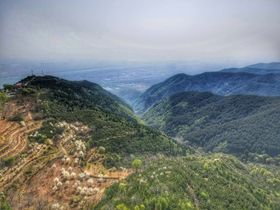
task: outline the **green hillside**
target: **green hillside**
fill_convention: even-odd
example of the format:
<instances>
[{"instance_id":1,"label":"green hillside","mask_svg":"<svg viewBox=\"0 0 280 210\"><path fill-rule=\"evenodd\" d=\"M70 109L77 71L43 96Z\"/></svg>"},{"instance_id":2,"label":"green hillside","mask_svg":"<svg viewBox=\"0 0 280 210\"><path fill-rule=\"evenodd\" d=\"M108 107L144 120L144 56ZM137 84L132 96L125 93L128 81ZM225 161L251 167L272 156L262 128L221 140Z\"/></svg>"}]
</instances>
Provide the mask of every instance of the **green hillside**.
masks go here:
<instances>
[{"instance_id":1,"label":"green hillside","mask_svg":"<svg viewBox=\"0 0 280 210\"><path fill-rule=\"evenodd\" d=\"M208 151L233 153L246 157L261 158L267 162L276 161L274 165L263 166L250 163L243 163L235 157L223 154L213 154L207 155L176 143L163 132L145 125L134 114L128 105L96 84L85 81L77 82L65 80L50 76L28 77L5 93L2 102L6 101L5 110L14 113L16 117L4 117L1 123L18 132L26 132L27 123L42 123L36 132L25 138L29 149L2 162L9 168L3 175L0 199L0 209L20 209L54 209L58 206L64 209L129 210L154 210L229 209L245 209L276 210L280 208L280 176L277 159L279 144L273 137L277 137L278 113L280 101L279 97L233 96L225 97L212 94L191 92L176 94L153 106L143 117L149 124L164 130L167 134L192 145L202 147ZM75 171L73 177L67 177L65 170ZM61 182L59 190L53 188L58 178ZM42 190L47 193L30 201L29 197L38 196ZM94 190L93 194L83 192L79 189ZM227 141L218 139L222 135L228 135ZM218 136L213 135L213 131L222 133ZM82 157L77 156L78 149L83 155ZM24 113L26 124L20 116ZM253 134L261 136L250 139ZM244 126L246 133L242 129L237 126ZM9 166L7 160L13 160ZM83 145L81 151L78 145ZM21 205L17 200L21 198ZM12 146L11 151L16 151Z\"/></svg>"},{"instance_id":2,"label":"green hillside","mask_svg":"<svg viewBox=\"0 0 280 210\"><path fill-rule=\"evenodd\" d=\"M169 135L175 137L179 140L189 144L204 148L207 151L232 153L247 159L251 154L267 154L274 157L280 154L280 135L279 131L280 121L280 97L244 96L240 95L232 96L219 96L209 93L187 92L182 92L165 99L155 105L144 114L144 118L147 123L152 126L161 129Z\"/></svg>"},{"instance_id":3,"label":"green hillside","mask_svg":"<svg viewBox=\"0 0 280 210\"><path fill-rule=\"evenodd\" d=\"M113 185L106 193L103 199L94 209L113 209L128 210L151 209L174 210L209 209L218 210L229 209L227 210L245 209L249 210L280 209L280 177L279 170L270 170L266 168L253 165L248 166L243 164L234 157L218 154L206 156L191 156L184 158L160 158L147 161L146 165L140 170L121 183Z\"/></svg>"},{"instance_id":4,"label":"green hillside","mask_svg":"<svg viewBox=\"0 0 280 210\"><path fill-rule=\"evenodd\" d=\"M267 74L261 75L244 72L235 72L237 73L219 71L221 72L206 72L201 74L193 75L187 75L182 73L173 76L160 83L154 85L148 89L142 94L138 97L135 103L133 104L136 111L142 113L149 109L153 105L161 100L174 94L186 91L209 92L219 95L224 95L224 96L241 94L239 95L277 96L280 95L280 74Z\"/></svg>"},{"instance_id":5,"label":"green hillside","mask_svg":"<svg viewBox=\"0 0 280 210\"><path fill-rule=\"evenodd\" d=\"M120 99L105 90L96 84L85 81L78 82L66 81L49 75L44 77L29 77L22 81L26 86L23 90L30 93L35 92L35 94L41 102L42 109L45 117L57 121L65 120L69 122L82 122L90 126L92 130L92 136L87 142L88 147L99 146L103 146L110 153L115 153L124 156L131 154L154 154L158 153L171 154L176 154L182 152L181 147L176 144L169 138L160 132L150 128L140 123L139 119L134 116L131 108Z\"/></svg>"}]
</instances>

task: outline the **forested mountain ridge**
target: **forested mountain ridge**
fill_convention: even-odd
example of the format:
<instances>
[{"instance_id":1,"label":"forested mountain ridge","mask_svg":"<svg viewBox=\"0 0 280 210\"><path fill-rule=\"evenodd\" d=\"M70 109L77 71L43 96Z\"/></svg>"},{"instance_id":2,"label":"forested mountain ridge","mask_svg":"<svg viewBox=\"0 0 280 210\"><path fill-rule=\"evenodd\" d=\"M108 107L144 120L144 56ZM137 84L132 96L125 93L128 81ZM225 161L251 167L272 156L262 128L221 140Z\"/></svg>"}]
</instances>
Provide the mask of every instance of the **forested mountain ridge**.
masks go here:
<instances>
[{"instance_id":1,"label":"forested mountain ridge","mask_svg":"<svg viewBox=\"0 0 280 210\"><path fill-rule=\"evenodd\" d=\"M221 71L226 72L233 72L231 73L238 72L244 72L256 74L268 74L272 73L275 74L279 74L280 72L280 62L273 62L271 63L260 63L251 65L241 68L232 68L224 69Z\"/></svg>"},{"instance_id":2,"label":"forested mountain ridge","mask_svg":"<svg viewBox=\"0 0 280 210\"><path fill-rule=\"evenodd\" d=\"M276 96L280 95L280 74L270 74L260 75L243 72L234 73L228 72L207 72L200 74L191 76L182 73L173 76L162 82L151 87L138 97L134 105L136 112L144 112L148 109L155 103L165 97L167 97L179 92L187 91L210 92L220 95L233 95L238 94L249 95L272 96Z\"/></svg>"},{"instance_id":3,"label":"forested mountain ridge","mask_svg":"<svg viewBox=\"0 0 280 210\"><path fill-rule=\"evenodd\" d=\"M127 112L128 115L132 115L132 109L123 101L118 97L105 90L100 86L98 84L87 81L86 80L82 81L69 81L52 76L31 76L26 78L18 83L27 84L27 87L33 87L41 89L43 88L53 91L49 94L52 94L52 97L55 97L66 100L64 101L70 103L72 102L71 106L75 107L76 106L81 108L88 107L92 106L101 108L106 109L109 111L114 112L121 114L125 114ZM116 107L123 107L123 109L118 108Z\"/></svg>"},{"instance_id":4,"label":"forested mountain ridge","mask_svg":"<svg viewBox=\"0 0 280 210\"><path fill-rule=\"evenodd\" d=\"M0 124L0 175L0 209L6 210L17 209L95 209L137 210L154 209L170 210L201 209L267 209L278 210L280 205L279 182L280 184L279 168L275 165L262 166L254 164L244 164L235 157L221 154L207 155L190 147L185 147L177 143L162 132L144 125L125 103L96 84L85 81L79 82L68 81L49 76L39 77L32 76L25 79L14 85L5 86L5 90L0 90L0 111L1 115ZM259 97L247 106L229 101L223 105L229 106L223 122L231 121L234 115L236 119L258 112L278 98L272 98L269 102L263 97ZM198 109L217 101L222 101L223 97L208 93L193 93L188 97L190 108L196 104ZM240 106L241 110L231 110L231 106ZM183 102L182 107L189 105Z\"/></svg>"},{"instance_id":5,"label":"forested mountain ridge","mask_svg":"<svg viewBox=\"0 0 280 210\"><path fill-rule=\"evenodd\" d=\"M243 95L221 96L206 92L181 92L164 99L151 107L142 117L150 125L160 129L169 135L175 137L181 141L195 146L202 147L207 151L217 152L217 151L234 154L241 156L248 157L250 153L267 154L270 156L276 156L280 154L280 135L279 130L280 124L279 120L280 114L280 97L247 96Z\"/></svg>"}]
</instances>

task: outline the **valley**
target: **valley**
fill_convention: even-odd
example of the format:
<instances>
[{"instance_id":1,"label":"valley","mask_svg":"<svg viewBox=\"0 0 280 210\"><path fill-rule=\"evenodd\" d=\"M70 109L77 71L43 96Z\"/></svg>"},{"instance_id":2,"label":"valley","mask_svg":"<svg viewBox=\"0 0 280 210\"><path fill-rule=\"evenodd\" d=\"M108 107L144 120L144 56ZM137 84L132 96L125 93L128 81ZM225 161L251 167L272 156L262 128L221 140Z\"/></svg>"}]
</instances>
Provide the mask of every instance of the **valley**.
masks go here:
<instances>
[{"instance_id":1,"label":"valley","mask_svg":"<svg viewBox=\"0 0 280 210\"><path fill-rule=\"evenodd\" d=\"M58 140L58 144L55 148L49 139L49 145L29 142L28 135L34 136L39 135L38 132L42 125L42 121L37 122L32 119L30 111L16 106L13 104L6 104L2 118L9 118L13 114L20 110L28 113L27 117L23 117L24 126L14 122L10 122L6 120L1 120L1 135L6 143L1 144L1 158L6 166L1 171L0 188L8 191L12 195L12 201L14 208L18 209L25 208L41 208L40 206L48 205L52 203L60 208L70 208L70 203L72 209L80 209L87 201L96 202L100 200L105 189L108 188L111 184L128 176L131 172L127 169L119 170L106 170L102 164L105 155L100 154L96 148L89 151L86 157L84 157L85 147L82 141L74 139L79 138L77 131L85 133L89 132L89 128L78 123L74 124L69 124L65 122L61 122L55 126L65 129ZM86 168L80 167L81 158L85 158L88 164ZM79 194L88 196L86 199L79 197ZM8 109L11 105L14 109ZM11 112L5 110L14 110Z\"/></svg>"},{"instance_id":2,"label":"valley","mask_svg":"<svg viewBox=\"0 0 280 210\"><path fill-rule=\"evenodd\" d=\"M280 0L218 0L214 1L196 0L112 0L87 0L83 1L67 0L0 0L0 210L280 210Z\"/></svg>"},{"instance_id":3,"label":"valley","mask_svg":"<svg viewBox=\"0 0 280 210\"><path fill-rule=\"evenodd\" d=\"M154 105L140 118L134 114L130 106L98 85L87 81L69 81L51 76L32 76L19 81L21 85L11 86L2 91L0 130L1 134L0 173L1 208L5 210L16 209L78 209L124 209L128 210L163 209L278 209L280 204L280 180L277 156L272 153L264 158L265 162L256 159L264 155L253 147L247 148L250 153L256 153L253 160L247 157L251 156L243 151L239 154L247 154L246 158L239 158L221 153L237 154L231 151L231 137L223 147L223 139L208 146L206 140L204 151L196 147L204 147L203 142L197 134L187 145L184 140L191 130L205 136L204 131L208 134L207 125L216 124L224 128L220 130L229 134L222 123L226 124L239 120L239 126L248 119L258 116L259 127L263 127L265 122L270 120L268 112L275 116L279 103L278 97L269 98L257 96L220 96L209 93L179 93ZM271 121L271 129L267 131L273 136L277 136L272 125L277 127L277 121ZM261 151L269 152L269 144L263 144ZM272 149L278 154L278 142ZM259 137L268 142L274 139ZM211 150L215 154L205 154ZM189 122L184 129L184 122ZM252 122L252 129L257 129ZM154 128L148 127L146 123Z\"/></svg>"}]
</instances>

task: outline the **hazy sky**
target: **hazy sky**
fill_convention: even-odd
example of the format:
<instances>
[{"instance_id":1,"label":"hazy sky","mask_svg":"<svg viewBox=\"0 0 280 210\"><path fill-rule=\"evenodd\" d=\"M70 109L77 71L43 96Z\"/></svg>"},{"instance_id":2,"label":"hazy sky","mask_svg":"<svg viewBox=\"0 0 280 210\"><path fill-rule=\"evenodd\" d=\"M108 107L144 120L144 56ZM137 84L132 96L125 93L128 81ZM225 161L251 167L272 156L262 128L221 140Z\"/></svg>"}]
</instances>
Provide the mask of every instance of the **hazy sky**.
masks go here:
<instances>
[{"instance_id":1,"label":"hazy sky","mask_svg":"<svg viewBox=\"0 0 280 210\"><path fill-rule=\"evenodd\" d=\"M280 60L280 0L0 0L0 59L43 60L53 61L75 59L125 60L166 61L237 62L246 63L275 61Z\"/></svg>"}]
</instances>

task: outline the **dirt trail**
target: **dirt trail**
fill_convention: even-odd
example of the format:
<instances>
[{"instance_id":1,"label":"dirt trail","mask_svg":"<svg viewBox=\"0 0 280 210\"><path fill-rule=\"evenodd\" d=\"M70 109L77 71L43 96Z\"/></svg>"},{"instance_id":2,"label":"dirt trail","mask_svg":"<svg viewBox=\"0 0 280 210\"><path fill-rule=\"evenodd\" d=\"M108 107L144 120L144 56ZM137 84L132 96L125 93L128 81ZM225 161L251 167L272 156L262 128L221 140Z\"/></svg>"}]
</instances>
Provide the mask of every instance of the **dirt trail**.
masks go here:
<instances>
[{"instance_id":1,"label":"dirt trail","mask_svg":"<svg viewBox=\"0 0 280 210\"><path fill-rule=\"evenodd\" d=\"M19 154L24 151L26 147L28 139L28 134L40 128L42 123L42 122L38 121L34 121L32 115L31 111L34 106L34 102L30 99L22 100L24 99L15 99L6 103L3 110L1 114L0 127L0 159L17 156ZM23 122L13 122L8 119L16 115L17 114L21 114L23 118Z\"/></svg>"},{"instance_id":2,"label":"dirt trail","mask_svg":"<svg viewBox=\"0 0 280 210\"><path fill-rule=\"evenodd\" d=\"M11 103L6 103L2 112L1 118L2 117L5 119L13 115L17 109L16 107L16 103L14 102L9 102Z\"/></svg>"},{"instance_id":3,"label":"dirt trail","mask_svg":"<svg viewBox=\"0 0 280 210\"><path fill-rule=\"evenodd\" d=\"M39 123L39 125L35 125L35 124L31 126L33 127L27 130L25 129L20 132L18 132L16 137L15 138L16 140L12 142L13 143L9 145L10 150L9 148L5 153L4 151L3 154L0 150L0 159L3 158L11 156L15 156L20 153L24 150L27 144L27 140L28 136L27 134L31 133L34 131L38 130L41 126Z\"/></svg>"},{"instance_id":4,"label":"dirt trail","mask_svg":"<svg viewBox=\"0 0 280 210\"><path fill-rule=\"evenodd\" d=\"M9 123L8 124L6 120L0 120L0 133L3 133L13 125L16 125L16 123L11 122Z\"/></svg>"},{"instance_id":5,"label":"dirt trail","mask_svg":"<svg viewBox=\"0 0 280 210\"><path fill-rule=\"evenodd\" d=\"M4 153L6 149L13 146L15 142L15 137L17 137L19 133L23 132L25 128L22 128L18 127L12 130L9 133L1 135L8 140L5 141L7 141L6 145L1 148L0 149L0 154L2 154ZM0 156L1 158L1 155Z\"/></svg>"},{"instance_id":6,"label":"dirt trail","mask_svg":"<svg viewBox=\"0 0 280 210\"><path fill-rule=\"evenodd\" d=\"M6 158L11 156L15 156L22 152L25 148L27 143L28 134L40 128L42 123L38 122L34 123L30 121L31 122L27 122L25 126L21 126L17 124L12 123L11 125L10 122L5 122L11 126L9 127L0 133L1 138L2 137L4 144L1 145L0 152L0 159Z\"/></svg>"},{"instance_id":7,"label":"dirt trail","mask_svg":"<svg viewBox=\"0 0 280 210\"><path fill-rule=\"evenodd\" d=\"M57 202L61 204L69 209L70 200L77 193L83 197L83 202L98 202L102 197L105 190L115 182L123 179L133 172L129 170L116 170L112 171L108 170L103 166L102 161L104 158L104 154L99 154L97 147L91 151L87 150L82 140L86 138L90 129L80 123L72 124L64 123L66 128L61 138L57 143L43 144L30 143L27 136L39 129L42 125L42 121L35 121L32 116L31 110L32 106L26 102L24 106L19 106L16 101L6 105L3 113L4 119L0 120L0 159L5 159L11 157L16 157L16 161L15 165L1 169L0 180L0 191L9 189L12 184L18 184L19 188L15 190L14 194L20 193L25 201L28 201L29 197L35 195L36 199L46 201L51 204ZM12 115L22 113L24 122L12 122L8 120ZM62 169L63 168L76 175L70 179L62 179ZM60 187L60 191L53 191L54 181L57 177L61 181L64 187ZM81 167L81 160L88 162L92 158L91 168ZM86 196L79 190L79 186L92 191ZM135 134L132 132L117 136L105 138L107 139L113 138L119 138ZM22 210L26 207L34 207L35 203L27 203L21 205ZM81 178L80 174L86 174L86 178ZM79 206L71 209L81 209ZM14 207L19 204L13 202ZM51 164L56 165L54 168Z\"/></svg>"},{"instance_id":8,"label":"dirt trail","mask_svg":"<svg viewBox=\"0 0 280 210\"><path fill-rule=\"evenodd\" d=\"M66 143L73 138L74 133L70 131L67 135L67 136L62 139L59 143L59 147L61 151L62 151L65 156L68 156L69 155L67 151L64 146L65 142Z\"/></svg>"},{"instance_id":9,"label":"dirt trail","mask_svg":"<svg viewBox=\"0 0 280 210\"><path fill-rule=\"evenodd\" d=\"M198 210L200 209L199 205L200 207L199 200L197 198L197 197L193 189L190 185L187 185L187 188L193 199L195 204L196 209Z\"/></svg>"},{"instance_id":10,"label":"dirt trail","mask_svg":"<svg viewBox=\"0 0 280 210\"><path fill-rule=\"evenodd\" d=\"M25 159L24 159L20 165L17 165L11 168L4 174L2 179L0 179L0 189L3 188L4 188L22 175L23 175L24 171L24 169L35 165L37 161L41 163L42 159L47 158L45 157L50 158L48 155L44 156L43 154L45 150L45 148L40 148L34 151L34 152Z\"/></svg>"},{"instance_id":11,"label":"dirt trail","mask_svg":"<svg viewBox=\"0 0 280 210\"><path fill-rule=\"evenodd\" d=\"M16 176L19 175L21 170L33 161L38 157L39 152L37 152L31 155L18 166L18 165L15 166L11 168L3 174L3 178L1 179L0 180L0 188L2 188L6 185L5 184L11 183L12 179Z\"/></svg>"},{"instance_id":12,"label":"dirt trail","mask_svg":"<svg viewBox=\"0 0 280 210\"><path fill-rule=\"evenodd\" d=\"M17 129L18 129L19 125L19 124L11 122L9 122L5 120L3 120L5 123L3 131L0 131L1 136L9 135L10 133L11 132Z\"/></svg>"}]
</instances>

